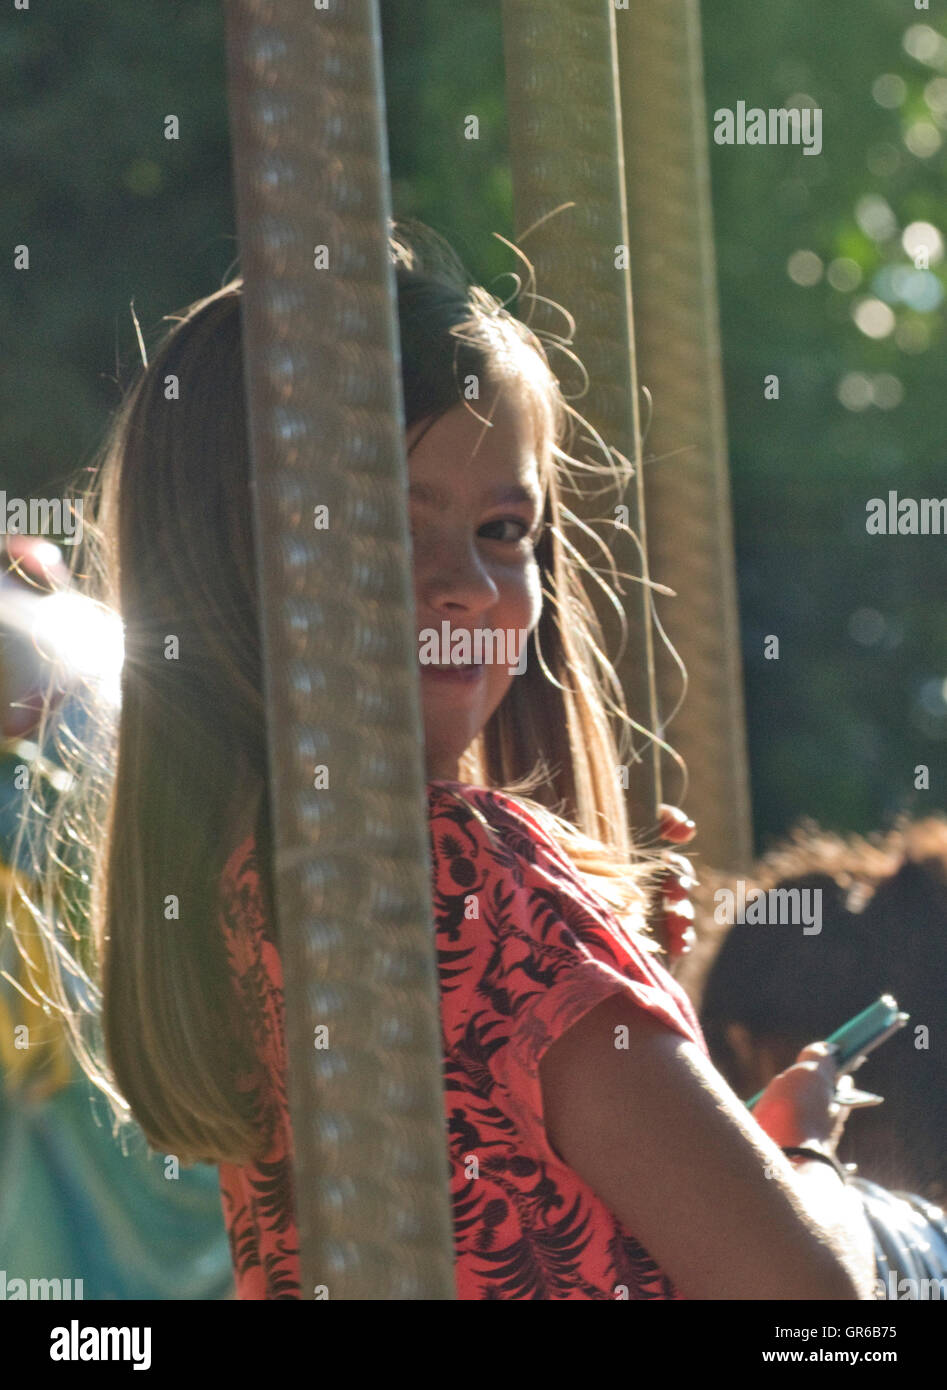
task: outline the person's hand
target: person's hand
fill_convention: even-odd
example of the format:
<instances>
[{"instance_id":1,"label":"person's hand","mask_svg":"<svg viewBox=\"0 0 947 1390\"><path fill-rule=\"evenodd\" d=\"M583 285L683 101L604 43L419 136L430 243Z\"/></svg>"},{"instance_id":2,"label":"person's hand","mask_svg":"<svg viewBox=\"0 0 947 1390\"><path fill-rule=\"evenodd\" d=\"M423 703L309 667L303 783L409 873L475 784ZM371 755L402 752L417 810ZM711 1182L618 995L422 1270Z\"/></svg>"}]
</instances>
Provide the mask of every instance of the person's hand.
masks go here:
<instances>
[{"instance_id":1,"label":"person's hand","mask_svg":"<svg viewBox=\"0 0 947 1390\"><path fill-rule=\"evenodd\" d=\"M801 1050L795 1063L772 1079L753 1110L754 1118L760 1126L781 1148L803 1146L818 1148L828 1153L833 1153L843 1131L849 1112L836 1098L839 1091L845 1091L849 1078L838 1078L835 1057L837 1049L824 1042L816 1042Z\"/></svg>"},{"instance_id":2,"label":"person's hand","mask_svg":"<svg viewBox=\"0 0 947 1390\"><path fill-rule=\"evenodd\" d=\"M667 943L669 954L673 957L683 956L693 948L696 939L693 926L695 913L689 896L697 884L690 861L683 855L671 850L664 850L661 855L667 866L660 883L660 928ZM696 825L679 808L662 803L659 808L659 836L673 844L684 844L696 835Z\"/></svg>"}]
</instances>

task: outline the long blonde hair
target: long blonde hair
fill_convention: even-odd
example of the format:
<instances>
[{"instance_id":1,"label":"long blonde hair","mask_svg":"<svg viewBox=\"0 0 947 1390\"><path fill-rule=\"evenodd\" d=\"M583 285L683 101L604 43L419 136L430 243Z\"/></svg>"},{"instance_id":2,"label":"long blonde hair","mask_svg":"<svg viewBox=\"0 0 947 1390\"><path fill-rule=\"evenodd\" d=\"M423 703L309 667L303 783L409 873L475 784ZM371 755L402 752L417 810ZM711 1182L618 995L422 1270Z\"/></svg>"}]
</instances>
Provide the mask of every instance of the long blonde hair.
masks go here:
<instances>
[{"instance_id":1,"label":"long blonde hair","mask_svg":"<svg viewBox=\"0 0 947 1390\"><path fill-rule=\"evenodd\" d=\"M40 892L21 879L14 889L29 909L31 928L16 927L9 894L7 918L44 1004L61 1015L81 1066L111 1100L117 1120L135 1117L152 1147L190 1161L245 1162L261 1152L262 1138L235 1077L255 1064L244 1048L218 917L220 875L233 848L237 810L268 787L241 332L241 280L237 278L177 315L117 412L84 506L86 536L81 587L125 626L120 709L90 697L88 727L79 740L64 728L42 728L40 742L53 735L73 777L72 788L51 805L36 784L31 804ZM536 547L545 600L522 673L463 759L462 780L515 795L536 815L629 929L642 934L657 857L632 845L618 769L629 757L631 723L583 580L607 586L620 576L594 573L567 536L569 525L583 526L562 501L578 472L604 474L622 494L627 472L607 449L600 464L570 457L578 415L564 400L541 339L483 288L472 284L448 244L417 222L398 222L390 235L396 272L406 424L442 415L462 399L457 383L471 373L516 391L544 438L545 525ZM174 893L185 909L172 931L155 910L169 894L167 866L174 865ZM269 848L257 845L271 912ZM178 660L163 659L168 633L179 637ZM180 399L167 397L170 377L180 382Z\"/></svg>"}]
</instances>

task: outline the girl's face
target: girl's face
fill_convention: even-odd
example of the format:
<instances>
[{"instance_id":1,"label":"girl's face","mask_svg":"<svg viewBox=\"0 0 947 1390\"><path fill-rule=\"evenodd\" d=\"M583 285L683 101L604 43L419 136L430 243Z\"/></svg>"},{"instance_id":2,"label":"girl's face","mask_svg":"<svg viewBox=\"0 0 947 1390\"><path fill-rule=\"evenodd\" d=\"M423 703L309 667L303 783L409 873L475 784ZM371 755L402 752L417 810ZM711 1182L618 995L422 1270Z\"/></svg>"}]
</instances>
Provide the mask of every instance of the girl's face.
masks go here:
<instances>
[{"instance_id":1,"label":"girl's face","mask_svg":"<svg viewBox=\"0 0 947 1390\"><path fill-rule=\"evenodd\" d=\"M432 425L423 419L408 430L409 511L413 542L413 567L427 778L459 779L459 760L502 701L515 677L509 668L524 666L526 639L539 620L542 603L540 571L534 553L543 518L544 502L532 422L527 412L507 398L494 396L472 407L492 424L485 427L465 404L458 404Z\"/></svg>"}]
</instances>

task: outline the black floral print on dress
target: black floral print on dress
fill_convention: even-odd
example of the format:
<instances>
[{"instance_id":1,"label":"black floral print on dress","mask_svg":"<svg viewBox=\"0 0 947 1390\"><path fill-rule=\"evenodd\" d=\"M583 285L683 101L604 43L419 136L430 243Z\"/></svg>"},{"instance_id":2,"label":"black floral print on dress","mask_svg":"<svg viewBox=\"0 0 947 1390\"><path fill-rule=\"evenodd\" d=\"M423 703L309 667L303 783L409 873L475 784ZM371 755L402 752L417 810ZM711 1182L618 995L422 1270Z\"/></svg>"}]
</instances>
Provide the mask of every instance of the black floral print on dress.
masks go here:
<instances>
[{"instance_id":1,"label":"black floral print on dress","mask_svg":"<svg viewBox=\"0 0 947 1390\"><path fill-rule=\"evenodd\" d=\"M439 978L444 1069L445 1137L453 1220L456 1289L459 1299L671 1300L681 1296L648 1253L551 1147L543 1125L539 1062L550 1045L598 1003L619 992L707 1054L695 1014L685 994L650 953L641 949L529 810L505 793L453 782L428 783L436 953ZM251 837L228 860L221 886L221 916L239 1016L246 1019L260 1069L242 1082L269 1147L258 1165L220 1165L222 1201L240 1299L301 1298L288 1113L281 962L262 908L255 838Z\"/></svg>"}]
</instances>

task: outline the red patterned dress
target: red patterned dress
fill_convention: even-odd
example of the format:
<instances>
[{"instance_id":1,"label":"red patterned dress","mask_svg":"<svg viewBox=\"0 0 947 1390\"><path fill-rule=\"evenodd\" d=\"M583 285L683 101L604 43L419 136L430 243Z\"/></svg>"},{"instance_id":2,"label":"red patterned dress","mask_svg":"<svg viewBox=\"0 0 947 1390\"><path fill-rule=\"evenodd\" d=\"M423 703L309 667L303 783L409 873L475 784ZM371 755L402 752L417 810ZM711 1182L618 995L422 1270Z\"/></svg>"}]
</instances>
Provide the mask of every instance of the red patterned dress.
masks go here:
<instances>
[{"instance_id":1,"label":"red patterned dress","mask_svg":"<svg viewBox=\"0 0 947 1390\"><path fill-rule=\"evenodd\" d=\"M684 992L648 952L641 950L533 815L502 792L434 780L428 790L443 1045L446 1130L454 1231L456 1288L459 1299L676 1299L682 1297L636 1239L549 1145L543 1122L538 1062L551 1044L597 1004L620 991L671 1029L707 1051L695 1014ZM263 914L255 846L252 836L231 855L222 878L222 924L238 997L250 1027L262 1070L251 1086L260 1123L271 1138L264 1160L252 1166L220 1165L221 1192L239 1299L300 1298L298 1243L294 1216L280 960ZM468 910L474 894L479 917Z\"/></svg>"}]
</instances>

